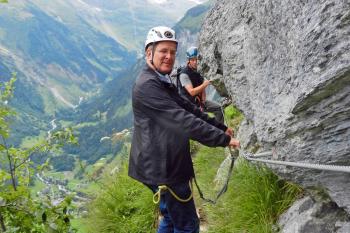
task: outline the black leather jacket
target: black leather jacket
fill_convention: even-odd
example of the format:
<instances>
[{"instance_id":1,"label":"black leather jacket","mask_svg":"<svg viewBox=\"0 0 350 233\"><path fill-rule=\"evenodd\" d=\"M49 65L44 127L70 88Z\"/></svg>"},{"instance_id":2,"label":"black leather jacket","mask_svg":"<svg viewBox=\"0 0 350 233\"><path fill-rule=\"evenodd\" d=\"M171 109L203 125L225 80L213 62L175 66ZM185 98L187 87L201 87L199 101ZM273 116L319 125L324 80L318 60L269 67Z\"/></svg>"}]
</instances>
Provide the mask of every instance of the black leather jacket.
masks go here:
<instances>
[{"instance_id":1,"label":"black leather jacket","mask_svg":"<svg viewBox=\"0 0 350 233\"><path fill-rule=\"evenodd\" d=\"M225 134L227 127L207 115L189 101L179 95L175 86L162 80L158 74L146 65L137 80L133 88L132 99L132 103L134 115L134 131L132 141L131 152L129 162L129 175L137 180L146 184L158 185L163 184L172 184L187 181L194 176L193 166L190 151L189 138L208 146L228 146L231 137Z\"/></svg>"}]
</instances>

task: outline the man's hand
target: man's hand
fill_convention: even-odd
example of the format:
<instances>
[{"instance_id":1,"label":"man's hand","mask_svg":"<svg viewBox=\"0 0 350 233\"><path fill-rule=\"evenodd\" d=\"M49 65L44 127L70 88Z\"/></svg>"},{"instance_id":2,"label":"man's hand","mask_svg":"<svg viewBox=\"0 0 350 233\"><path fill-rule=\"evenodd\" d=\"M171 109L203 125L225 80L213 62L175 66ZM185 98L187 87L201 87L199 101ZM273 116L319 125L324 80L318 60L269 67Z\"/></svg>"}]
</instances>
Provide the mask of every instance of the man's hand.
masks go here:
<instances>
[{"instance_id":1,"label":"man's hand","mask_svg":"<svg viewBox=\"0 0 350 233\"><path fill-rule=\"evenodd\" d=\"M234 130L231 128L227 128L227 130L225 132L226 134L232 137L234 136Z\"/></svg>"},{"instance_id":2,"label":"man's hand","mask_svg":"<svg viewBox=\"0 0 350 233\"><path fill-rule=\"evenodd\" d=\"M235 148L236 149L240 148L240 144L239 140L235 139L236 138L231 138L229 145L231 147Z\"/></svg>"},{"instance_id":3,"label":"man's hand","mask_svg":"<svg viewBox=\"0 0 350 233\"><path fill-rule=\"evenodd\" d=\"M202 84L203 85L205 86L203 87L207 87L210 83L210 81L206 79L205 79Z\"/></svg>"}]
</instances>

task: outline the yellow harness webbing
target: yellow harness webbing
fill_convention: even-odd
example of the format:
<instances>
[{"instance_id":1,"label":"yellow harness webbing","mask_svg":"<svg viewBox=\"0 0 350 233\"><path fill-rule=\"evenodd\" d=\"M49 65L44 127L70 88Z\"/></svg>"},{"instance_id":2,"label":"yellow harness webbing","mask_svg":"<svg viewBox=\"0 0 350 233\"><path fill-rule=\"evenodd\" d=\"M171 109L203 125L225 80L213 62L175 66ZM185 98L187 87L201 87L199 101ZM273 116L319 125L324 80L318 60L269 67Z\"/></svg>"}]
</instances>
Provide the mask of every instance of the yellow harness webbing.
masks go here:
<instances>
[{"instance_id":1,"label":"yellow harness webbing","mask_svg":"<svg viewBox=\"0 0 350 233\"><path fill-rule=\"evenodd\" d=\"M180 198L171 188L165 185L162 185L158 186L158 190L153 196L153 200L154 204L158 204L160 202L161 194L162 191L169 191L175 199L179 201L184 203L189 201L191 200L193 196L192 189L192 182L190 182L190 190L191 192L189 197L185 199Z\"/></svg>"}]
</instances>

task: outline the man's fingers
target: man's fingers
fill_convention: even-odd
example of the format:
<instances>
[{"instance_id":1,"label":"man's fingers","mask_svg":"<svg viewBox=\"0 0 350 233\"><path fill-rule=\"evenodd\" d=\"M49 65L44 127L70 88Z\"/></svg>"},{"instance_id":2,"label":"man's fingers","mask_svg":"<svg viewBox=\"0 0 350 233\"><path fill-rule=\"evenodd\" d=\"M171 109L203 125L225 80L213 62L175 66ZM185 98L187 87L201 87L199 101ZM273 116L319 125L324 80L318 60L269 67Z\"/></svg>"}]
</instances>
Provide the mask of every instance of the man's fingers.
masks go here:
<instances>
[{"instance_id":1,"label":"man's fingers","mask_svg":"<svg viewBox=\"0 0 350 233\"><path fill-rule=\"evenodd\" d=\"M236 138L231 138L231 140L229 146L233 147L234 148L240 148L240 144L239 140L235 139Z\"/></svg>"},{"instance_id":2,"label":"man's fingers","mask_svg":"<svg viewBox=\"0 0 350 233\"><path fill-rule=\"evenodd\" d=\"M231 128L227 128L227 130L225 132L226 134L232 137L233 137L234 133L233 129Z\"/></svg>"}]
</instances>

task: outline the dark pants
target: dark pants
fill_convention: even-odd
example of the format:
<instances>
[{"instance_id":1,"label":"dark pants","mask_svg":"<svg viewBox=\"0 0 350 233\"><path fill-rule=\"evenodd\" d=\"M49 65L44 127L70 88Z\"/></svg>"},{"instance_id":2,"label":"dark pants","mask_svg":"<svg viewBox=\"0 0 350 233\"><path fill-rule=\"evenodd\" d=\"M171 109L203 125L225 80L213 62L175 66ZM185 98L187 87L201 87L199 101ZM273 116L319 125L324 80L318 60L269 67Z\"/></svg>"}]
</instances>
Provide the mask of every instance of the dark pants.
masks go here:
<instances>
[{"instance_id":1,"label":"dark pants","mask_svg":"<svg viewBox=\"0 0 350 233\"><path fill-rule=\"evenodd\" d=\"M177 200L173 196L169 191L164 191L161 195L159 207L162 215L163 216L159 224L157 233L199 233L199 221L194 203L193 198L189 201L184 203ZM191 194L191 190L188 182L168 186L176 193L176 195L183 199L187 199ZM147 185L154 193L158 191L158 187L155 185Z\"/></svg>"},{"instance_id":2,"label":"dark pants","mask_svg":"<svg viewBox=\"0 0 350 233\"><path fill-rule=\"evenodd\" d=\"M212 101L206 100L204 104L204 111L207 112L212 112L215 116L216 120L224 124L224 118L223 114L222 109L219 103Z\"/></svg>"}]
</instances>

